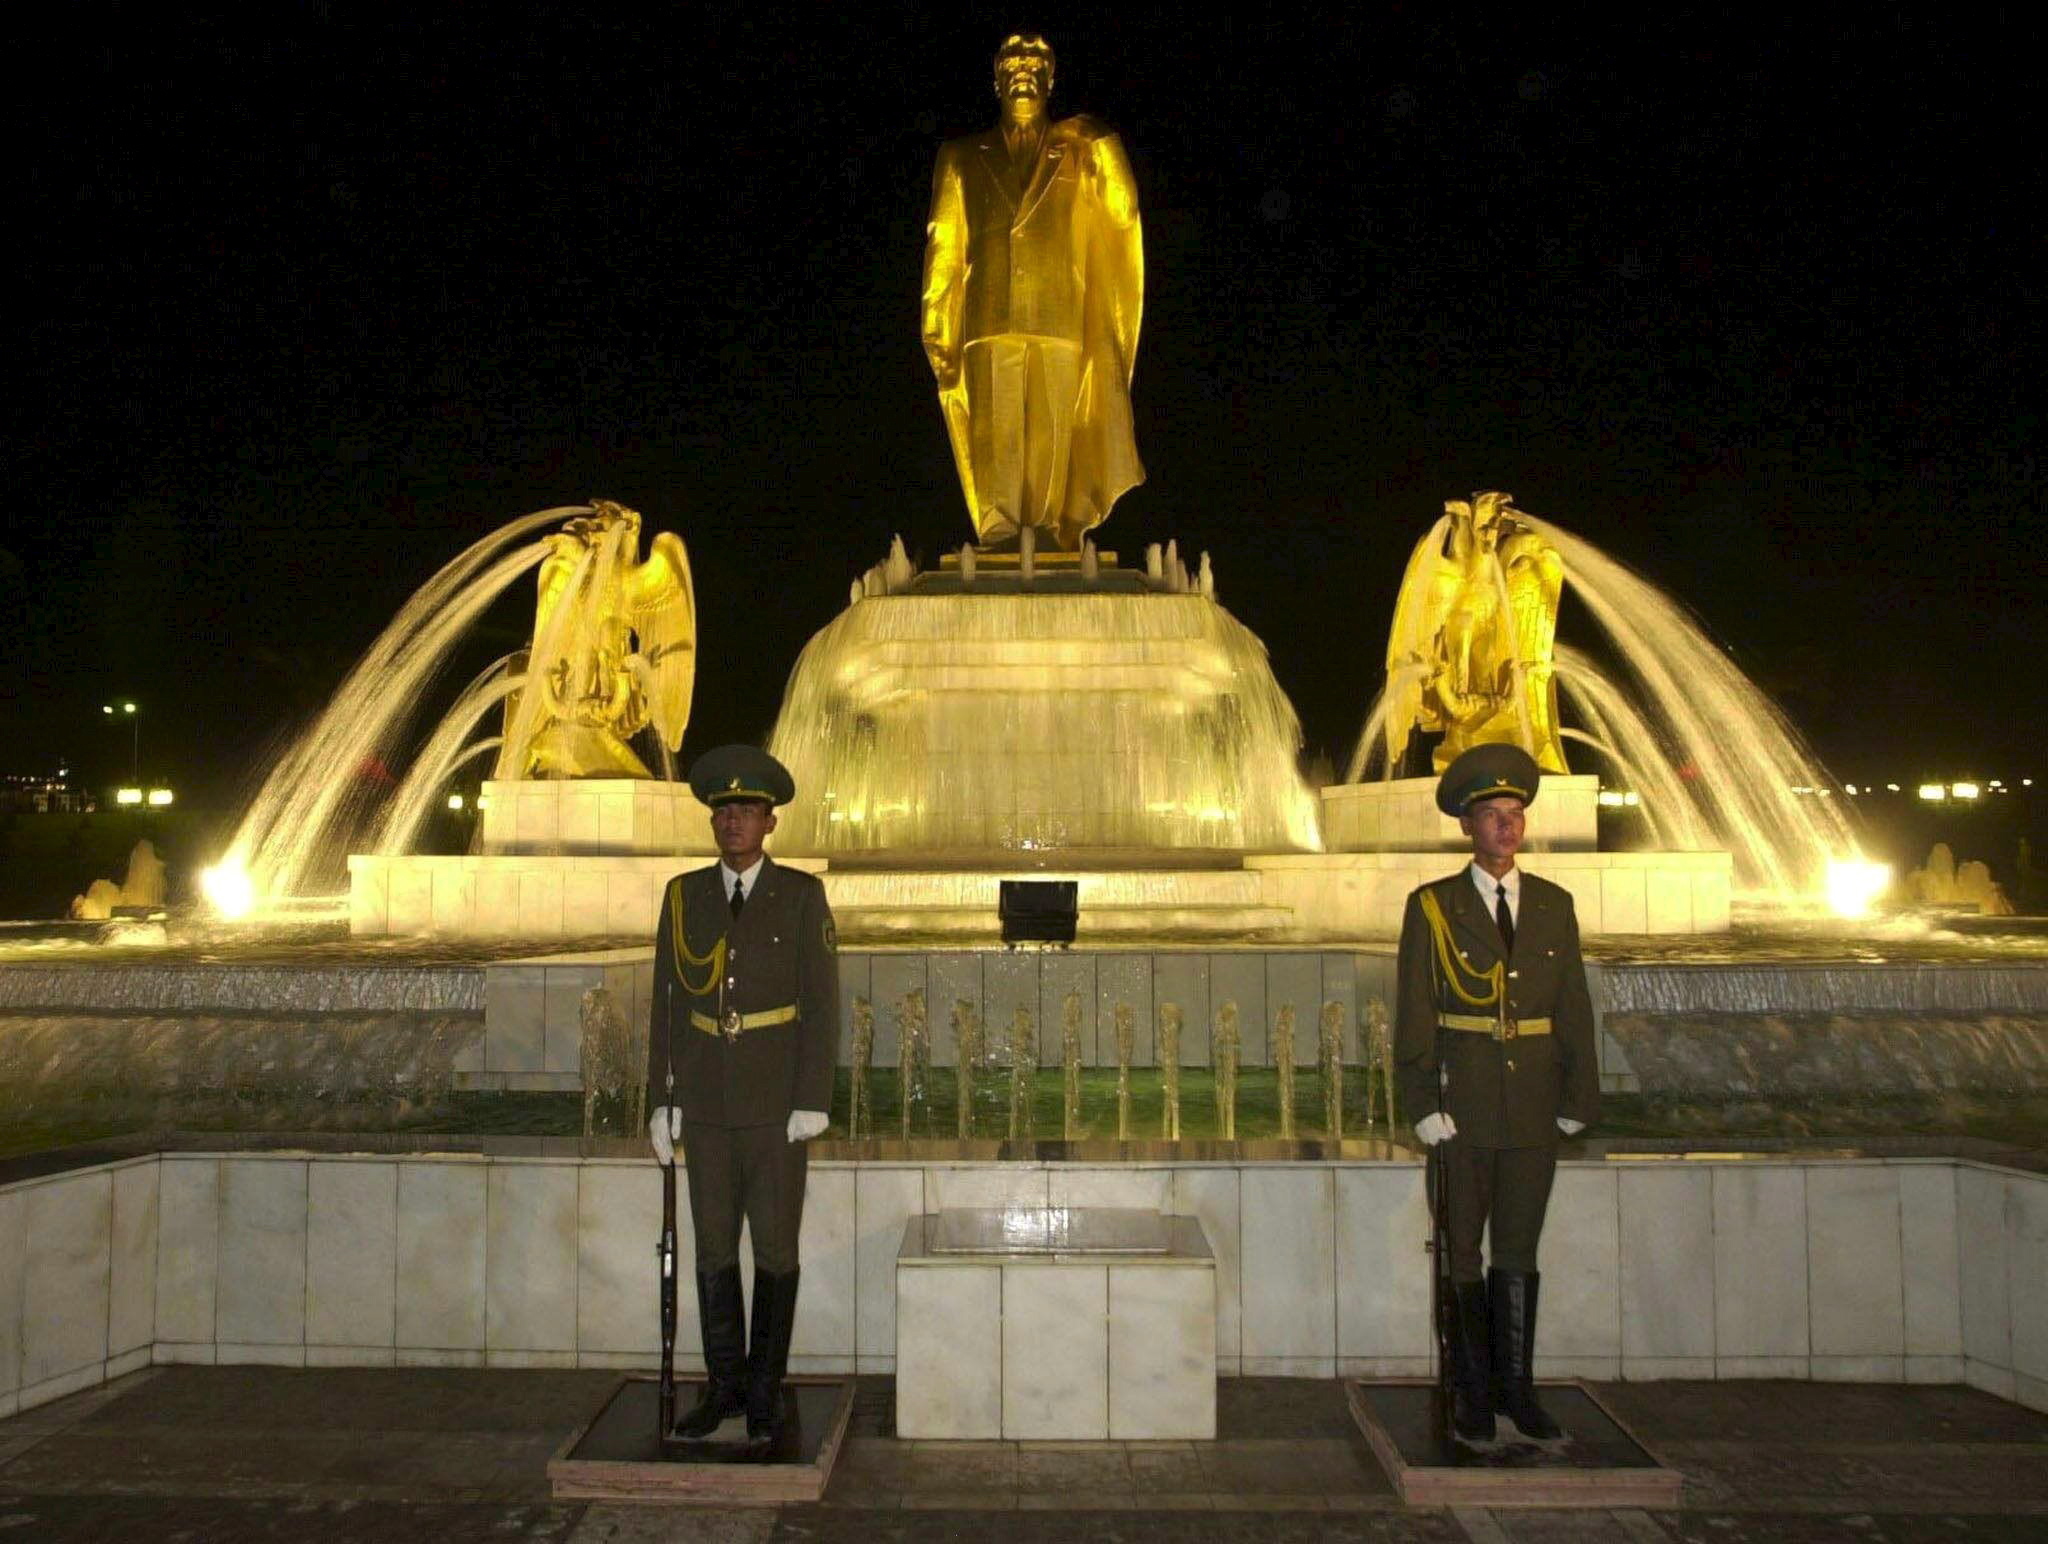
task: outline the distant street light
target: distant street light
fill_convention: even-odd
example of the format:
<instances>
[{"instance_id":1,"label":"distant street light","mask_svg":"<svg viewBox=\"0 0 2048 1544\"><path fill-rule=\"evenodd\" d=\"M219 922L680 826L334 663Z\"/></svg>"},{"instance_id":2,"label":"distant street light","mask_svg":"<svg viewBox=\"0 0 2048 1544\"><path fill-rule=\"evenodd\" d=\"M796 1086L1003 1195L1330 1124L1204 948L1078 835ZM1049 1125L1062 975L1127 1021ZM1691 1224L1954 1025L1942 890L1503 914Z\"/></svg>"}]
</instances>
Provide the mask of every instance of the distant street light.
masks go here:
<instances>
[{"instance_id":1,"label":"distant street light","mask_svg":"<svg viewBox=\"0 0 2048 1544\"><path fill-rule=\"evenodd\" d=\"M131 721L131 782L139 782L139 714L137 704L132 701L123 701L119 711ZM103 714L111 717L117 712L113 705L103 705Z\"/></svg>"}]
</instances>

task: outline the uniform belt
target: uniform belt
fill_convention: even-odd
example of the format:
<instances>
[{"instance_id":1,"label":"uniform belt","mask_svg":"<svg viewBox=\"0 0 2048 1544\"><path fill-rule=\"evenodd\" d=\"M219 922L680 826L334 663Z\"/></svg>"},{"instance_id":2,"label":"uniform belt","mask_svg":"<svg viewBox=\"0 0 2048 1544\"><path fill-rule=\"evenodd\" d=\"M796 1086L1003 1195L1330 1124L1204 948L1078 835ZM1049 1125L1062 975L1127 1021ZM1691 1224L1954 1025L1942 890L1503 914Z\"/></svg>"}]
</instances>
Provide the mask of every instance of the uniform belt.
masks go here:
<instances>
[{"instance_id":1,"label":"uniform belt","mask_svg":"<svg viewBox=\"0 0 2048 1544\"><path fill-rule=\"evenodd\" d=\"M744 1014L730 1009L721 1019L693 1009L688 1016L693 1027L706 1033L734 1038L745 1031L794 1022L798 1015L794 1004L777 1008Z\"/></svg>"},{"instance_id":2,"label":"uniform belt","mask_svg":"<svg viewBox=\"0 0 2048 1544\"><path fill-rule=\"evenodd\" d=\"M1491 1016L1440 1013L1438 1019L1440 1027L1453 1030L1488 1034L1504 1039L1533 1035L1547 1035L1551 1033L1551 1022L1550 1018L1510 1019L1503 1021Z\"/></svg>"}]
</instances>

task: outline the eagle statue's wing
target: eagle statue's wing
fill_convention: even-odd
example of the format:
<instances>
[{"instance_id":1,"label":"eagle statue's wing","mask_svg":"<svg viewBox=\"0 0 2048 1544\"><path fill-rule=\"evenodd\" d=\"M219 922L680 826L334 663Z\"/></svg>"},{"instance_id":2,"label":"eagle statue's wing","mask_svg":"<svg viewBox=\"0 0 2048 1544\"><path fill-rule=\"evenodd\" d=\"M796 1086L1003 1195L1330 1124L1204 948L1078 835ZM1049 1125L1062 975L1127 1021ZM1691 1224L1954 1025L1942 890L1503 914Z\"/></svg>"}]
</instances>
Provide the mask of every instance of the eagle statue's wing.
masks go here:
<instances>
[{"instance_id":1,"label":"eagle statue's wing","mask_svg":"<svg viewBox=\"0 0 2048 1544\"><path fill-rule=\"evenodd\" d=\"M671 753L680 747L689 718L694 686L697 630L693 583L686 550L680 537L671 532L659 532L651 540L647 559L631 568L625 584L626 617L637 638L638 668L651 722Z\"/></svg>"},{"instance_id":2,"label":"eagle statue's wing","mask_svg":"<svg viewBox=\"0 0 2048 1544\"><path fill-rule=\"evenodd\" d=\"M1522 526L1502 543L1500 554L1513 621L1516 655L1526 665L1546 664L1552 660L1558 606L1561 598L1563 564L1555 548L1534 532Z\"/></svg>"},{"instance_id":3,"label":"eagle statue's wing","mask_svg":"<svg viewBox=\"0 0 2048 1544\"><path fill-rule=\"evenodd\" d=\"M1452 516L1442 516L1412 550L1397 598L1386 654L1387 681L1383 725L1389 765L1396 763L1405 750L1411 733L1424 719L1423 695L1434 671L1435 645L1460 579L1459 570L1444 551Z\"/></svg>"}]
</instances>

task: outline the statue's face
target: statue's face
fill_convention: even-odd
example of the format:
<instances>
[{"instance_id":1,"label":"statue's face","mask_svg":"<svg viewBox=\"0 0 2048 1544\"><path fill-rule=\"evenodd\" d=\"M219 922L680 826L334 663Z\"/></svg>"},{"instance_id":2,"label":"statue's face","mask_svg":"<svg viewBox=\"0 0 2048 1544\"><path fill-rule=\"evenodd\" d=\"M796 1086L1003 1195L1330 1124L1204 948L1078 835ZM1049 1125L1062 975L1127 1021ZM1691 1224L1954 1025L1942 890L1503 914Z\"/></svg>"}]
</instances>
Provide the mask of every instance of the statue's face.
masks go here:
<instances>
[{"instance_id":1,"label":"statue's face","mask_svg":"<svg viewBox=\"0 0 2048 1544\"><path fill-rule=\"evenodd\" d=\"M1052 87L1054 63L1050 48L1038 37L1017 37L1007 40L995 61L995 91L1000 99L1027 98L1043 100L1049 97Z\"/></svg>"}]
</instances>

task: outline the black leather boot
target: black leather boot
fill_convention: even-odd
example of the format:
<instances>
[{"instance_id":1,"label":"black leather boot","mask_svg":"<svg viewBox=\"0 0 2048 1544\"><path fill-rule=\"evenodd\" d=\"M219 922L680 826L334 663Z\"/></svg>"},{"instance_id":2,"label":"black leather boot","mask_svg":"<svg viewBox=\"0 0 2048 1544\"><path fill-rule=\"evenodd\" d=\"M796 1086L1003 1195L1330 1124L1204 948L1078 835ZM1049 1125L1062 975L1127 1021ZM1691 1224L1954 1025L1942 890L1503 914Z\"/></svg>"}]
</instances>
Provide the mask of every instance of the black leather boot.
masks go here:
<instances>
[{"instance_id":1,"label":"black leather boot","mask_svg":"<svg viewBox=\"0 0 2048 1544\"><path fill-rule=\"evenodd\" d=\"M1458 1282L1454 1284L1457 1310L1453 1368L1453 1429L1458 1437L1469 1442L1491 1442L1496 1436L1496 1424L1490 1392L1490 1365L1488 1291L1485 1282Z\"/></svg>"},{"instance_id":2,"label":"black leather boot","mask_svg":"<svg viewBox=\"0 0 2048 1544\"><path fill-rule=\"evenodd\" d=\"M710 1436L725 1419L746 1409L747 1339L741 1272L736 1264L716 1272L697 1272L697 1287L707 1379L697 1404L677 1421L673 1434L685 1440L701 1440Z\"/></svg>"},{"instance_id":3,"label":"black leather boot","mask_svg":"<svg viewBox=\"0 0 2048 1544\"><path fill-rule=\"evenodd\" d=\"M1494 1402L1498 1410L1510 1418L1523 1437L1536 1441L1552 1441L1564 1436L1563 1428L1542 1408L1535 1394L1533 1371L1539 1274L1508 1272L1496 1269L1488 1272L1494 1361Z\"/></svg>"},{"instance_id":4,"label":"black leather boot","mask_svg":"<svg viewBox=\"0 0 2048 1544\"><path fill-rule=\"evenodd\" d=\"M751 1343L747 1361L746 1413L749 1442L772 1445L783 1430L783 1379L786 1373L800 1274L798 1270L777 1274L757 1269L755 1276Z\"/></svg>"}]
</instances>

